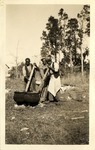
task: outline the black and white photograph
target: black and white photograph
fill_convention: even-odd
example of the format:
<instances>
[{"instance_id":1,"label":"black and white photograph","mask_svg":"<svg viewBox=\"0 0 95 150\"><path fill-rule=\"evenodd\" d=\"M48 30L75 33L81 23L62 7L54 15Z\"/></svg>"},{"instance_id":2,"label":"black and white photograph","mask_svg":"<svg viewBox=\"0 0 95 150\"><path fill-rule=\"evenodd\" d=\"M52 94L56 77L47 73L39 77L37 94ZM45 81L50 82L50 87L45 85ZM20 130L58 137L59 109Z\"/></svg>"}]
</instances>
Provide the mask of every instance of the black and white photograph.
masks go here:
<instances>
[{"instance_id":1,"label":"black and white photograph","mask_svg":"<svg viewBox=\"0 0 95 150\"><path fill-rule=\"evenodd\" d=\"M60 4L60 0L59 3L47 4L41 3L26 4L22 3L18 4L14 3L12 4L10 3L6 5L5 12L6 29L5 34L5 39L6 43L5 48L5 65L4 63L5 71L5 144L8 145L45 145L63 145L61 146L70 145L75 145L73 146L81 145L85 146L90 144L90 117L89 113L90 101L90 55L91 17L91 8L90 4L86 3L81 4L74 4L72 3L68 4L64 3Z\"/></svg>"}]
</instances>

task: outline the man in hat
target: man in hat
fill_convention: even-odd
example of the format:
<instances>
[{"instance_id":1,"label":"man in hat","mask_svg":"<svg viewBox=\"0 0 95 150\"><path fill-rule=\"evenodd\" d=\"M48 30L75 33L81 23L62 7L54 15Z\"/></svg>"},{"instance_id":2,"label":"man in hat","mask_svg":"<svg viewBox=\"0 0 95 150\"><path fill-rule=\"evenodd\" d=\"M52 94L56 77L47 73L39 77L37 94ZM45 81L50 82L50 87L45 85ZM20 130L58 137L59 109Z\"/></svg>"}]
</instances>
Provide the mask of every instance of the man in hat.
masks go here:
<instances>
[{"instance_id":1,"label":"man in hat","mask_svg":"<svg viewBox=\"0 0 95 150\"><path fill-rule=\"evenodd\" d=\"M23 73L25 86L25 88L29 79L30 74L33 68L33 64L30 62L30 58L26 58L25 61L25 65L23 67ZM35 77L35 73L34 71L31 83L28 90L28 91L32 90L30 91L35 91L35 79L34 75Z\"/></svg>"}]
</instances>

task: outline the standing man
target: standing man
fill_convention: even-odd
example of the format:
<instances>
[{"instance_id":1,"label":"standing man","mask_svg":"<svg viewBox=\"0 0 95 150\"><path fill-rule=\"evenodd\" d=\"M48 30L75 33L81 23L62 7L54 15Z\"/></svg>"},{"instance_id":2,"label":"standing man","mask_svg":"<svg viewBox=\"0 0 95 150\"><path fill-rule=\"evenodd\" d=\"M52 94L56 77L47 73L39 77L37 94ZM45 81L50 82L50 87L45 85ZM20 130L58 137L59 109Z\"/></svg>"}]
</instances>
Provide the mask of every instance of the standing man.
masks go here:
<instances>
[{"instance_id":1,"label":"standing man","mask_svg":"<svg viewBox=\"0 0 95 150\"><path fill-rule=\"evenodd\" d=\"M41 63L39 67L40 69L41 77L43 78L45 73L47 69L47 65L46 58L44 56L41 60Z\"/></svg>"},{"instance_id":2,"label":"standing man","mask_svg":"<svg viewBox=\"0 0 95 150\"><path fill-rule=\"evenodd\" d=\"M25 65L23 67L23 73L25 86L26 87L30 74L33 68L33 64L31 63L30 62L30 58L26 58L25 61ZM31 92L35 91L35 76L34 78L35 74L35 71L34 71L32 79L30 83L30 85L28 91L33 91Z\"/></svg>"},{"instance_id":3,"label":"standing man","mask_svg":"<svg viewBox=\"0 0 95 150\"><path fill-rule=\"evenodd\" d=\"M42 80L43 80L45 74L47 70L47 65L46 58L44 56L41 60L41 63L39 67L40 68L40 72ZM41 93L41 95L40 102L44 102L46 100L47 96L47 82L45 78L45 81L43 83L43 87ZM47 77L46 76L46 78L47 78Z\"/></svg>"}]
</instances>

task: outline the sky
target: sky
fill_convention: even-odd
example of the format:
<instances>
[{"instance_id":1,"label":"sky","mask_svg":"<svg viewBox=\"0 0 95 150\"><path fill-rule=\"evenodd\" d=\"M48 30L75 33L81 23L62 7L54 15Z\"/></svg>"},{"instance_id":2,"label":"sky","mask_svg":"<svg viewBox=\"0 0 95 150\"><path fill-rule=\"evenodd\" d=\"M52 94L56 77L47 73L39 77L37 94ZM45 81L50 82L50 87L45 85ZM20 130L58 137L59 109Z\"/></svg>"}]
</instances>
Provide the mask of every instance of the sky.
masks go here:
<instances>
[{"instance_id":1,"label":"sky","mask_svg":"<svg viewBox=\"0 0 95 150\"><path fill-rule=\"evenodd\" d=\"M62 5L54 4L39 4L32 5L34 4L24 5L22 4L18 5L14 4L16 5L7 5L6 8L6 63L10 66L15 64L16 55L18 58L18 62L24 61L25 58L28 57L33 61L31 62L38 61L37 59L39 59L42 42L40 38L42 35L42 31L45 30L46 24L48 22L48 18L51 16L53 16L56 18L58 18L58 13L61 8L63 8L66 13L68 14L69 18L72 18L77 17L77 13L78 13L82 10L83 6L84 5L66 5L60 4Z\"/></svg>"}]
</instances>

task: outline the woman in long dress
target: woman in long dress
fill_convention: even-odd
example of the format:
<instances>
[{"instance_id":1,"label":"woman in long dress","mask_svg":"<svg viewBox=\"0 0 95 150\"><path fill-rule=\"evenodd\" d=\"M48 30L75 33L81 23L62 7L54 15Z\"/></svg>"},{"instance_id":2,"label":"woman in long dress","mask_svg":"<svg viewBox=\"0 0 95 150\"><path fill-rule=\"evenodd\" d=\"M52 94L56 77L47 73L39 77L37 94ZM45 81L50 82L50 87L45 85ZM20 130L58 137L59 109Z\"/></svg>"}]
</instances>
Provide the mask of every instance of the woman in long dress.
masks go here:
<instances>
[{"instance_id":1,"label":"woman in long dress","mask_svg":"<svg viewBox=\"0 0 95 150\"><path fill-rule=\"evenodd\" d=\"M57 93L58 93L61 87L61 83L59 71L59 61L58 63L56 59L54 63L49 55L49 58L47 60L47 64L49 68L50 78L49 84L48 87L48 93L47 97L49 101L58 101L57 97Z\"/></svg>"}]
</instances>

